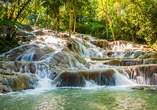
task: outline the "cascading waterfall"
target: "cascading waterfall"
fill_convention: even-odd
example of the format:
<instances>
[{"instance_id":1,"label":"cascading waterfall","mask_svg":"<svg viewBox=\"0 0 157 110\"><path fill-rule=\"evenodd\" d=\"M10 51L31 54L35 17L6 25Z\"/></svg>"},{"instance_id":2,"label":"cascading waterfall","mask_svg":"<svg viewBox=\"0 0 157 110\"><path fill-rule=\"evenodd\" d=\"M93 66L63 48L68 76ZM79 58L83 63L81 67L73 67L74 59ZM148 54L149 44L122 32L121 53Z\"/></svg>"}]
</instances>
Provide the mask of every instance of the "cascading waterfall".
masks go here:
<instances>
[{"instance_id":1,"label":"cascading waterfall","mask_svg":"<svg viewBox=\"0 0 157 110\"><path fill-rule=\"evenodd\" d=\"M80 55L85 58L101 57L103 57L103 53L104 53L101 49L93 45L88 42L83 41L82 39L76 38L74 40L77 45L78 43L79 51L79 55Z\"/></svg>"},{"instance_id":2,"label":"cascading waterfall","mask_svg":"<svg viewBox=\"0 0 157 110\"><path fill-rule=\"evenodd\" d=\"M20 61L18 60L23 61L33 61L33 59L35 52L35 51L31 49L29 50L23 54L18 56L15 60L16 61Z\"/></svg>"},{"instance_id":3,"label":"cascading waterfall","mask_svg":"<svg viewBox=\"0 0 157 110\"><path fill-rule=\"evenodd\" d=\"M20 56L18 53L18 55L14 61L26 62L30 62L35 64L35 73L34 73L38 79L38 84L37 88L41 88L46 89L51 88L57 86L56 81L58 84L58 79L61 80L60 77L64 77L64 75L62 76L63 72L68 73L66 70L72 70L77 71L68 74L72 75L72 76L75 74L79 75L75 77L77 81L77 78L81 78L84 80L83 83L85 82L85 85L82 84L81 87L86 86L84 87L88 87L99 86L105 84L110 86L111 85L121 86L126 85L137 85L133 81L129 79L129 76L125 69L122 69L123 73L121 73L116 70L116 66L113 66L105 65L107 61L114 59L116 60L114 61L120 61L118 62L122 64L112 64L122 66L131 65L131 60L125 60L125 62L121 62L121 60L114 58L124 58L129 57L134 58L135 56L134 50L139 48L130 43L116 41L116 43L112 43L115 45L111 45L111 48L108 48L108 43L106 48L102 46L106 46L105 42L104 44L99 45L101 46L96 48L97 44L94 45L89 42L86 41L79 38L55 38L55 34L53 34L53 36L47 35L43 36L44 40L40 40L42 36L37 36L36 35L37 39L31 41L30 44L21 46L11 50L10 53L15 53L17 48L21 52ZM114 75L109 75L107 76L108 78L105 76L101 76L101 72L99 73L91 73L82 73L79 71L84 70L89 70L94 68L96 72L97 70L95 69L99 69L106 70L104 69L114 70ZM137 78L137 83L142 84L150 84L150 80L149 79L145 80L145 76L141 73ZM20 68L18 73L31 73L31 70L29 66L24 64ZM97 75L98 79L102 80L108 80L105 82L97 82L96 83L97 79L85 79L86 76L91 77L90 74L92 74ZM92 61L85 60L84 58L96 58L99 59L92 62ZM54 68L58 68L58 70L56 74L52 75L53 74L53 70ZM10 52L6 52L6 53L0 56L1 57L7 56ZM36 60L35 57L39 55L40 53L44 53ZM89 37L92 41L96 40L90 36L86 36ZM13 71L13 69L8 68L7 70L9 71ZM22 51L23 48L26 51ZM38 54L38 50L40 51L39 53ZM103 61L104 59L105 63ZM137 61L136 64L138 64ZM83 75L84 79L82 77ZM135 77L132 78L135 79ZM107 48L106 50L104 49ZM80 81L79 79L78 82ZM112 83L114 82L115 84Z\"/></svg>"},{"instance_id":4,"label":"cascading waterfall","mask_svg":"<svg viewBox=\"0 0 157 110\"><path fill-rule=\"evenodd\" d=\"M145 51L150 49L137 46L135 44L123 41L109 42L96 39L89 35L78 34L78 33L69 38L67 33L61 33L53 32L50 30L43 30L42 34L42 29L35 32L43 35L38 35L30 41L29 36L25 43L1 55L0 56L0 109L45 109L43 110L52 109L101 109L156 109L156 92L153 91L157 89L157 59L150 53L144 57ZM82 36L89 37L84 40L75 37L84 37ZM4 95L9 92L12 92L6 95ZM145 90L140 92L139 90Z\"/></svg>"},{"instance_id":5,"label":"cascading waterfall","mask_svg":"<svg viewBox=\"0 0 157 110\"><path fill-rule=\"evenodd\" d=\"M135 52L141 51L142 47L141 45L139 49L139 46L135 46L134 48L132 43L120 43L120 41L116 41L116 42L112 44L114 46L111 46L111 51L116 52L110 56L113 58L123 58L127 57L131 58L135 58Z\"/></svg>"}]
</instances>

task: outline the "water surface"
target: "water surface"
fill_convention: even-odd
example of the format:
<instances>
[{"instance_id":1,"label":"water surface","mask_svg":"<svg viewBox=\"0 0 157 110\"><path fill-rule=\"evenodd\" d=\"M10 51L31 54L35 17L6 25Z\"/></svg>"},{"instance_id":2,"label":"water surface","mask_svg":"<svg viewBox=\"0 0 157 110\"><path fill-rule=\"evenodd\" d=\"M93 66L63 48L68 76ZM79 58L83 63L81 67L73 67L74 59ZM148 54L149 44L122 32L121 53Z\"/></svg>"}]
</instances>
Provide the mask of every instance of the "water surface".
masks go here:
<instances>
[{"instance_id":1,"label":"water surface","mask_svg":"<svg viewBox=\"0 0 157 110\"><path fill-rule=\"evenodd\" d=\"M106 110L117 109L121 109L144 110L153 110L157 109L157 104L156 106L157 100L157 92L155 91L150 91L132 90L128 87L114 87L116 86L110 87L103 86L99 87L98 86L94 88L56 88L49 90L43 90L45 91L39 89L22 91L3 95L0 95L0 110L52 110L101 110L108 109Z\"/></svg>"}]
</instances>

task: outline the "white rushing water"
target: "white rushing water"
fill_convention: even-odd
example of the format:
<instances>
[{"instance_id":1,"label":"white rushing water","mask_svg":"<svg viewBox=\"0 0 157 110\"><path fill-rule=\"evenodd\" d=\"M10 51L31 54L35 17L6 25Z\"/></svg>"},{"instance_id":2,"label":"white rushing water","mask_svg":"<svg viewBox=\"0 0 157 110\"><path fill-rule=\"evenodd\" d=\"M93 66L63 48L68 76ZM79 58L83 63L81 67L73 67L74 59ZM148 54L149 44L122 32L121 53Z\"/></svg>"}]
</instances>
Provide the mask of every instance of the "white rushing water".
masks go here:
<instances>
[{"instance_id":1,"label":"white rushing water","mask_svg":"<svg viewBox=\"0 0 157 110\"><path fill-rule=\"evenodd\" d=\"M127 85L131 86L132 85L136 85L136 83L135 83L126 77L121 74L115 69L114 68L115 74L114 73L115 80L115 84L119 86L120 85Z\"/></svg>"},{"instance_id":2,"label":"white rushing water","mask_svg":"<svg viewBox=\"0 0 157 110\"><path fill-rule=\"evenodd\" d=\"M90 67L87 67L79 61L78 60L72 53L68 52L62 57L59 58L61 59L55 59L54 56L58 57L59 56L58 52L63 52L64 49L67 48L67 42L68 42L66 39L56 38L54 33L50 34L51 35L36 36L36 39L31 41L29 45L34 44L39 48L44 49L44 51L49 51L49 50L53 51L45 55L40 58L39 61L44 64L40 65L36 64L35 67L36 68L35 75L37 76L38 80L38 84L35 89L38 90L47 90L52 89L56 87L55 82L59 76L60 78L61 73L58 74L54 80L50 79L50 75L52 75L52 66L57 68L60 67L59 69L65 68L71 70L75 70L86 69L84 70L91 69L106 69L110 68L114 69L115 73L114 74L115 84L116 86L131 85L137 85L129 79L129 76L125 70L122 75L117 71L115 66L111 66L105 65L99 62L97 63L90 63ZM73 52L80 55L81 57L86 58L106 58L107 56L107 52L110 50L105 50L102 48L97 47L89 42L85 42L87 41L80 39L82 38L75 38L74 35L71 41L69 41L71 43L74 50ZM116 53L112 54L119 54L118 56L115 55L115 57L122 58L125 56L125 52L122 52L128 49L133 49L133 48L132 44L127 43L127 45L121 44L119 43L121 42L117 42L117 44L111 49ZM36 52L32 49L28 49L24 52L15 59L15 61L33 61ZM91 81L93 80L87 81L86 79L86 83L84 88L97 88L101 86L95 83L97 82ZM24 68L21 67L20 71L17 73L22 73L24 70L25 74L30 73L30 68L25 66ZM1 55L0 57L4 57L5 56L11 52L17 49L19 49L25 46L26 45L22 45L13 49L6 53ZM86 36L91 40L89 41L95 41L96 39L89 35ZM57 66L52 63L56 61L58 63ZM64 64L65 63L61 61L63 60L67 62ZM135 55L133 54L130 56L132 57ZM120 55L118 52L121 52ZM51 64L51 67L48 65ZM41 38L43 39L45 40L41 40ZM60 61L58 60L63 59ZM138 79L142 80L141 78Z\"/></svg>"}]
</instances>

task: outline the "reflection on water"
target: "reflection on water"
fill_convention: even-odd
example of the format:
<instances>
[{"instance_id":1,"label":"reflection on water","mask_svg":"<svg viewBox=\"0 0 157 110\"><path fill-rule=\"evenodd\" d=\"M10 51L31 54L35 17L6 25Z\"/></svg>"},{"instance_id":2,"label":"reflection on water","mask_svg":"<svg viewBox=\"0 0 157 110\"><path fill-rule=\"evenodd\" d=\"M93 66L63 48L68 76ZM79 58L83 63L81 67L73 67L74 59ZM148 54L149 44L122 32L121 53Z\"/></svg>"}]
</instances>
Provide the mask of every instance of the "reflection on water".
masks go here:
<instances>
[{"instance_id":1,"label":"reflection on water","mask_svg":"<svg viewBox=\"0 0 157 110\"><path fill-rule=\"evenodd\" d=\"M4 95L0 95L0 110L28 110L32 110L30 109L37 110L73 110L71 109L78 110L100 110L109 109L107 110L116 109L136 109L136 110L140 109L144 110L145 109L153 110L157 109L156 102L157 104L157 92L155 91L145 91L131 90L127 87L107 87L103 86L96 88L92 89L76 88L61 88L43 91L42 92L38 92L38 94L32 94L30 93L35 91L34 90L30 90L12 93Z\"/></svg>"}]
</instances>

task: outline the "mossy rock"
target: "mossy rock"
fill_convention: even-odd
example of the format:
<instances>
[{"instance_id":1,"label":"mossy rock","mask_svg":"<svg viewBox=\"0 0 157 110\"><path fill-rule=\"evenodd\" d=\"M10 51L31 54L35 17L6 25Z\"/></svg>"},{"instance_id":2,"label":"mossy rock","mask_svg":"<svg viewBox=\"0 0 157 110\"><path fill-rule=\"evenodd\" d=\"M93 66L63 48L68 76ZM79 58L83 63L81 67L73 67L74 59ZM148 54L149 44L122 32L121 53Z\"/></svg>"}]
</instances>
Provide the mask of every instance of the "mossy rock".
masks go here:
<instances>
[{"instance_id":1,"label":"mossy rock","mask_svg":"<svg viewBox=\"0 0 157 110\"><path fill-rule=\"evenodd\" d=\"M17 91L29 89L33 89L38 80L35 75L31 74L30 75L24 74L20 73L22 74L15 73L14 75L0 75L1 93L2 91L4 94L4 91L9 92L10 92L9 88L11 88L12 91Z\"/></svg>"},{"instance_id":2,"label":"mossy rock","mask_svg":"<svg viewBox=\"0 0 157 110\"><path fill-rule=\"evenodd\" d=\"M135 87L131 87L129 88L139 90L150 91L157 91L157 86L136 86Z\"/></svg>"}]
</instances>

